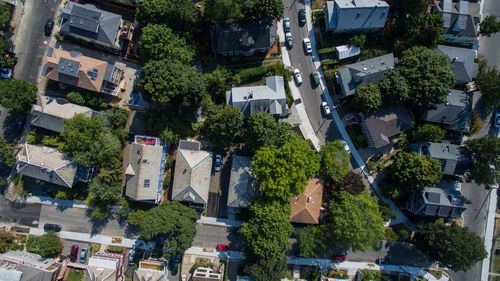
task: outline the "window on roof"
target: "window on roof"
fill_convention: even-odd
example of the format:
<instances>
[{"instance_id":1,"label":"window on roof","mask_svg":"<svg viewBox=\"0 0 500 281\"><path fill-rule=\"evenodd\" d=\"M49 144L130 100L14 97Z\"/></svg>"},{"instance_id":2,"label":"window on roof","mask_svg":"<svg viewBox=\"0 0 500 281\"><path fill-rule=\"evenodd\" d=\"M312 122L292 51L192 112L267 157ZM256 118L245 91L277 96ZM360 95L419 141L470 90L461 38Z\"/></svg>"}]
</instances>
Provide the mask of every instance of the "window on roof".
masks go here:
<instances>
[{"instance_id":1,"label":"window on roof","mask_svg":"<svg viewBox=\"0 0 500 281\"><path fill-rule=\"evenodd\" d=\"M145 179L144 182L144 186L145 188L149 188L150 186L150 179Z\"/></svg>"}]
</instances>

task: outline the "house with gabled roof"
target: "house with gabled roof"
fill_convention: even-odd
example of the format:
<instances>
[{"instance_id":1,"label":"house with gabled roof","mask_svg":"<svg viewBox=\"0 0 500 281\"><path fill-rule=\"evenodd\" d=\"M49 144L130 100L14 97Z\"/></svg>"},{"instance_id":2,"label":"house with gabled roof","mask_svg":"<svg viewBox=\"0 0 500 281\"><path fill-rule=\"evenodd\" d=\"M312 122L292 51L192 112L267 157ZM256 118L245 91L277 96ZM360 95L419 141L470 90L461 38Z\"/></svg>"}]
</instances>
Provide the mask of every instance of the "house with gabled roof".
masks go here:
<instances>
[{"instance_id":1,"label":"house with gabled roof","mask_svg":"<svg viewBox=\"0 0 500 281\"><path fill-rule=\"evenodd\" d=\"M286 102L286 95L284 85L284 80L282 76L271 76L266 78L266 85L258 86L236 87L232 88L230 91L226 92L226 102L227 104L239 109L247 118L256 112L266 112L278 118L281 117L286 117L288 114L288 106Z\"/></svg>"},{"instance_id":2,"label":"house with gabled roof","mask_svg":"<svg viewBox=\"0 0 500 281\"><path fill-rule=\"evenodd\" d=\"M45 96L40 96L40 104L33 105L31 112L31 123L33 126L60 133L64 130L64 121L73 117L78 114L81 114L89 118L94 118L100 114L100 113L89 108L71 103L64 99Z\"/></svg>"},{"instance_id":3,"label":"house with gabled roof","mask_svg":"<svg viewBox=\"0 0 500 281\"><path fill-rule=\"evenodd\" d=\"M85 277L85 281L120 281L124 280L123 272L124 260L124 256L121 254L117 254L99 251L90 257L86 266Z\"/></svg>"},{"instance_id":4,"label":"house with gabled roof","mask_svg":"<svg viewBox=\"0 0 500 281\"><path fill-rule=\"evenodd\" d=\"M309 180L306 187L304 191L301 195L293 196L290 200L291 213L290 216L290 221L294 223L307 224L319 224L321 210L323 190L323 184L321 180L315 178Z\"/></svg>"},{"instance_id":5,"label":"house with gabled roof","mask_svg":"<svg viewBox=\"0 0 500 281\"><path fill-rule=\"evenodd\" d=\"M464 85L470 82L475 79L479 72L479 65L475 61L477 55L477 51L473 49L462 48L442 45L438 45L435 51L448 57L448 59L453 69L455 77L455 83L458 85Z\"/></svg>"},{"instance_id":6,"label":"house with gabled roof","mask_svg":"<svg viewBox=\"0 0 500 281\"><path fill-rule=\"evenodd\" d=\"M213 153L201 149L201 143L197 141L187 140L180 140L176 156L176 160L173 184L171 195L171 200L183 202L195 208L204 209L208 202L210 180L212 171Z\"/></svg>"},{"instance_id":7,"label":"house with gabled roof","mask_svg":"<svg viewBox=\"0 0 500 281\"><path fill-rule=\"evenodd\" d=\"M16 169L19 174L62 186L71 188L75 181L86 182L90 181L92 174L92 169L80 166L71 159L56 149L44 146L31 145L26 142L16 156Z\"/></svg>"},{"instance_id":8,"label":"house with gabled roof","mask_svg":"<svg viewBox=\"0 0 500 281\"><path fill-rule=\"evenodd\" d=\"M228 213L235 215L234 214L240 213L241 209L248 208L251 202L259 196L258 185L256 180L251 171L251 158L243 156L233 155L232 158L229 187L228 188L228 197L227 201Z\"/></svg>"},{"instance_id":9,"label":"house with gabled roof","mask_svg":"<svg viewBox=\"0 0 500 281\"><path fill-rule=\"evenodd\" d=\"M326 30L335 33L370 33L378 31L384 28L389 11L389 6L385 1L379 0L335 0L333 1L327 1L324 7L324 11Z\"/></svg>"},{"instance_id":10,"label":"house with gabled roof","mask_svg":"<svg viewBox=\"0 0 500 281\"><path fill-rule=\"evenodd\" d=\"M61 272L64 265L52 258L44 258L37 254L24 251L11 251L13 250L0 254L0 280L5 281L52 281L57 279Z\"/></svg>"},{"instance_id":11,"label":"house with gabled roof","mask_svg":"<svg viewBox=\"0 0 500 281\"><path fill-rule=\"evenodd\" d=\"M143 260L139 262L139 266L134 272L133 281L168 281L167 277L168 275L167 265L163 262L154 260Z\"/></svg>"},{"instance_id":12,"label":"house with gabled roof","mask_svg":"<svg viewBox=\"0 0 500 281\"><path fill-rule=\"evenodd\" d=\"M465 147L444 142L442 143L436 143L429 142L425 143L418 143L409 145L409 149L421 155L425 155L441 162L441 174L449 176L463 176L466 172L471 166L472 162L470 155Z\"/></svg>"},{"instance_id":13,"label":"house with gabled roof","mask_svg":"<svg viewBox=\"0 0 500 281\"><path fill-rule=\"evenodd\" d=\"M434 109L429 110L422 115L422 119L426 121L438 124L444 127L445 129L461 133L466 133L470 130L472 115L472 98L470 94L463 91L451 89L446 99L446 102L441 104L435 105Z\"/></svg>"},{"instance_id":14,"label":"house with gabled roof","mask_svg":"<svg viewBox=\"0 0 500 281\"><path fill-rule=\"evenodd\" d=\"M455 45L461 45L466 47L476 49L478 48L478 35L480 19L480 5L477 3L472 3L471 1L461 0L457 1L449 0L436 0L433 8L433 12L442 14L444 22L444 26L443 42Z\"/></svg>"}]
</instances>

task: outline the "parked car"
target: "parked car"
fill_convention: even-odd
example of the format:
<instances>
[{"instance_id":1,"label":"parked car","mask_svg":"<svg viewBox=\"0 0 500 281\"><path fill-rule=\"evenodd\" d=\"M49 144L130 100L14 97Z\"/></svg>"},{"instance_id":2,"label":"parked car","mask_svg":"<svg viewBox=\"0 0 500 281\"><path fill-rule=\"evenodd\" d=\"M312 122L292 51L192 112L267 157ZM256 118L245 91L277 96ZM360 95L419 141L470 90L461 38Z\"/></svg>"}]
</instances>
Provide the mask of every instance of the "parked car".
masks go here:
<instances>
[{"instance_id":1,"label":"parked car","mask_svg":"<svg viewBox=\"0 0 500 281\"><path fill-rule=\"evenodd\" d=\"M222 160L222 156L220 154L216 154L215 157L215 161L214 170L215 172L219 172L221 169Z\"/></svg>"},{"instance_id":2,"label":"parked car","mask_svg":"<svg viewBox=\"0 0 500 281\"><path fill-rule=\"evenodd\" d=\"M86 261L87 254L88 250L87 248L82 248L80 251L80 263L85 263Z\"/></svg>"},{"instance_id":3,"label":"parked car","mask_svg":"<svg viewBox=\"0 0 500 281\"><path fill-rule=\"evenodd\" d=\"M293 74L295 81L297 85L301 85L303 81L300 73L299 69L294 69Z\"/></svg>"},{"instance_id":4,"label":"parked car","mask_svg":"<svg viewBox=\"0 0 500 281\"><path fill-rule=\"evenodd\" d=\"M303 41L304 48L306 53L308 54L312 54L312 48L311 43L309 38L304 38Z\"/></svg>"},{"instance_id":5,"label":"parked car","mask_svg":"<svg viewBox=\"0 0 500 281\"><path fill-rule=\"evenodd\" d=\"M48 224L44 224L44 231L48 232L49 231L60 232L62 228L59 224L46 223Z\"/></svg>"},{"instance_id":6,"label":"parked car","mask_svg":"<svg viewBox=\"0 0 500 281\"><path fill-rule=\"evenodd\" d=\"M181 261L181 259L179 255L173 255L171 259L171 267L170 271L172 275L176 276L178 272L178 268Z\"/></svg>"},{"instance_id":7,"label":"parked car","mask_svg":"<svg viewBox=\"0 0 500 281\"><path fill-rule=\"evenodd\" d=\"M496 128L500 128L500 112L498 113L496 113L495 118L495 126Z\"/></svg>"},{"instance_id":8,"label":"parked car","mask_svg":"<svg viewBox=\"0 0 500 281\"><path fill-rule=\"evenodd\" d=\"M385 264L386 264L386 262L385 258L377 258L375 262L375 263L380 265Z\"/></svg>"},{"instance_id":9,"label":"parked car","mask_svg":"<svg viewBox=\"0 0 500 281\"><path fill-rule=\"evenodd\" d=\"M323 101L325 102L322 102L321 106L322 106L323 113L326 115L330 115L331 113L330 107L328 106L327 102Z\"/></svg>"},{"instance_id":10,"label":"parked car","mask_svg":"<svg viewBox=\"0 0 500 281\"><path fill-rule=\"evenodd\" d=\"M290 32L289 32L285 34L285 40L288 47L290 50L293 46L293 40L292 36Z\"/></svg>"},{"instance_id":11,"label":"parked car","mask_svg":"<svg viewBox=\"0 0 500 281\"><path fill-rule=\"evenodd\" d=\"M46 22L44 28L45 36L49 37L52 33L52 32L54 25L54 20L52 18L48 18Z\"/></svg>"},{"instance_id":12,"label":"parked car","mask_svg":"<svg viewBox=\"0 0 500 281\"><path fill-rule=\"evenodd\" d=\"M305 9L300 9L298 13L299 24L302 25L304 25L306 22L306 14Z\"/></svg>"},{"instance_id":13,"label":"parked car","mask_svg":"<svg viewBox=\"0 0 500 281\"><path fill-rule=\"evenodd\" d=\"M76 262L76 261L78 257L79 250L79 246L77 245L72 245L70 252L70 253L69 257L71 262Z\"/></svg>"},{"instance_id":14,"label":"parked car","mask_svg":"<svg viewBox=\"0 0 500 281\"><path fill-rule=\"evenodd\" d=\"M128 262L129 266L133 266L135 263L135 250L132 249L129 253Z\"/></svg>"},{"instance_id":15,"label":"parked car","mask_svg":"<svg viewBox=\"0 0 500 281\"><path fill-rule=\"evenodd\" d=\"M230 244L217 244L216 249L218 251L226 251L230 249Z\"/></svg>"},{"instance_id":16,"label":"parked car","mask_svg":"<svg viewBox=\"0 0 500 281\"><path fill-rule=\"evenodd\" d=\"M335 262L343 262L347 260L347 259L346 255L335 255L330 258Z\"/></svg>"},{"instance_id":17,"label":"parked car","mask_svg":"<svg viewBox=\"0 0 500 281\"><path fill-rule=\"evenodd\" d=\"M315 71L311 73L311 79L313 83L313 86L316 87L320 84L320 76L318 71Z\"/></svg>"},{"instance_id":18,"label":"parked car","mask_svg":"<svg viewBox=\"0 0 500 281\"><path fill-rule=\"evenodd\" d=\"M11 79L13 74L12 72L12 68L8 67L2 67L0 70L0 77L3 79Z\"/></svg>"},{"instance_id":19,"label":"parked car","mask_svg":"<svg viewBox=\"0 0 500 281\"><path fill-rule=\"evenodd\" d=\"M345 151L349 153L351 152L351 151L347 143L343 140L340 141L343 143Z\"/></svg>"},{"instance_id":20,"label":"parked car","mask_svg":"<svg viewBox=\"0 0 500 281\"><path fill-rule=\"evenodd\" d=\"M288 18L284 18L283 21L283 26L285 34L286 32L290 32L291 30L291 26L290 19Z\"/></svg>"}]
</instances>

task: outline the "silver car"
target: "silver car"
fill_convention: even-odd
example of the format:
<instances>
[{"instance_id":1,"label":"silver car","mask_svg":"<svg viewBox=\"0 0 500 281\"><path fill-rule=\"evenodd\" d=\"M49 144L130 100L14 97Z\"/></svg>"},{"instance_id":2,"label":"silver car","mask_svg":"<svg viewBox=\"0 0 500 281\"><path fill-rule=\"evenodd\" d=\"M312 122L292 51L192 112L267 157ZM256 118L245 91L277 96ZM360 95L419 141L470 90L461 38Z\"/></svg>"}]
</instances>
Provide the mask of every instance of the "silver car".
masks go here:
<instances>
[{"instance_id":1,"label":"silver car","mask_svg":"<svg viewBox=\"0 0 500 281\"><path fill-rule=\"evenodd\" d=\"M293 72L293 74L295 81L297 85L301 85L303 81L300 73L299 69L295 69Z\"/></svg>"}]
</instances>

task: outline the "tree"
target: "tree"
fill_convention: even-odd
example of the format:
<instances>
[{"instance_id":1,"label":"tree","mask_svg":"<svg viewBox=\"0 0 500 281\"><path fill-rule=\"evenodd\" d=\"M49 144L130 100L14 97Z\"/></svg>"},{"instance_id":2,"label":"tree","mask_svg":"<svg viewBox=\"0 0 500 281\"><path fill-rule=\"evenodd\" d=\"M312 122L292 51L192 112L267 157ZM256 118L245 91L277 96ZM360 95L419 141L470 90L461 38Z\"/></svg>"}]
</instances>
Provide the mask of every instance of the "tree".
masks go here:
<instances>
[{"instance_id":1,"label":"tree","mask_svg":"<svg viewBox=\"0 0 500 281\"><path fill-rule=\"evenodd\" d=\"M194 59L194 50L188 45L184 39L174 34L172 30L165 25L157 24L150 24L143 28L138 44L139 51L145 60L160 60L164 59L169 60L175 59L183 63L189 64Z\"/></svg>"},{"instance_id":2,"label":"tree","mask_svg":"<svg viewBox=\"0 0 500 281\"><path fill-rule=\"evenodd\" d=\"M115 130L118 129L123 129L125 126L127 122L129 114L127 110L116 107L114 107L104 112L104 115L109 124L111 128Z\"/></svg>"},{"instance_id":3,"label":"tree","mask_svg":"<svg viewBox=\"0 0 500 281\"><path fill-rule=\"evenodd\" d=\"M335 140L335 141L327 143L321 147L320 154L320 158L321 164L320 173L323 178L328 181L335 181L339 179L347 174L349 170L350 154L345 150L343 142L339 140Z\"/></svg>"},{"instance_id":4,"label":"tree","mask_svg":"<svg viewBox=\"0 0 500 281\"><path fill-rule=\"evenodd\" d=\"M444 130L437 126L432 124L424 124L420 126L413 132L412 137L413 135L414 142L441 142L443 139L446 133Z\"/></svg>"},{"instance_id":5,"label":"tree","mask_svg":"<svg viewBox=\"0 0 500 281\"><path fill-rule=\"evenodd\" d=\"M201 100L202 96L205 92L205 85L203 77L198 70L188 65L186 65L176 60L163 60L161 61L150 61L145 64L141 72L140 86L152 100L162 106L170 105L173 107L180 105L187 107L197 105Z\"/></svg>"},{"instance_id":6,"label":"tree","mask_svg":"<svg viewBox=\"0 0 500 281\"><path fill-rule=\"evenodd\" d=\"M10 79L0 80L0 105L17 113L24 113L28 112L31 108L32 103L36 97L37 89L34 85L29 82L24 80Z\"/></svg>"},{"instance_id":7,"label":"tree","mask_svg":"<svg viewBox=\"0 0 500 281\"><path fill-rule=\"evenodd\" d=\"M429 0L400 0L395 3L396 7L398 10L402 15L415 16L424 13L426 13L430 2Z\"/></svg>"},{"instance_id":8,"label":"tree","mask_svg":"<svg viewBox=\"0 0 500 281\"><path fill-rule=\"evenodd\" d=\"M243 135L244 117L240 110L229 105L222 105L220 106L214 106L214 108L210 109L207 118L203 124L203 128L208 137L216 147L223 148L228 147Z\"/></svg>"},{"instance_id":9,"label":"tree","mask_svg":"<svg viewBox=\"0 0 500 281\"><path fill-rule=\"evenodd\" d=\"M79 105L85 105L86 102L82 95L80 93L73 91L66 95L66 99L70 102Z\"/></svg>"},{"instance_id":10,"label":"tree","mask_svg":"<svg viewBox=\"0 0 500 281\"><path fill-rule=\"evenodd\" d=\"M495 68L481 67L479 74L476 78L476 82L478 86L479 90L481 90L482 95L483 103L486 109L487 110L491 110L495 108L500 106L500 74Z\"/></svg>"},{"instance_id":11,"label":"tree","mask_svg":"<svg viewBox=\"0 0 500 281\"><path fill-rule=\"evenodd\" d=\"M5 231L1 230L3 231L0 231L0 253L4 253L8 251L13 244L15 243L16 237L12 232Z\"/></svg>"},{"instance_id":12,"label":"tree","mask_svg":"<svg viewBox=\"0 0 500 281\"><path fill-rule=\"evenodd\" d=\"M207 91L210 95L215 103L220 104L224 104L226 101L225 93L231 89L232 80L233 77L232 72L225 68L219 67L214 70L210 72L204 74L204 78L206 82Z\"/></svg>"},{"instance_id":13,"label":"tree","mask_svg":"<svg viewBox=\"0 0 500 281\"><path fill-rule=\"evenodd\" d=\"M390 167L389 174L394 182L399 185L402 193L414 192L421 191L423 188L437 184L441 179L441 164L438 160L412 152L399 152L395 157L393 162Z\"/></svg>"},{"instance_id":14,"label":"tree","mask_svg":"<svg viewBox=\"0 0 500 281\"><path fill-rule=\"evenodd\" d=\"M438 13L431 13L423 12L415 16L411 16L404 19L403 28L405 30L402 39L399 43L399 49L404 50L413 46L421 46L433 49L443 40L442 35L444 32L444 21L442 15Z\"/></svg>"},{"instance_id":15,"label":"tree","mask_svg":"<svg viewBox=\"0 0 500 281\"><path fill-rule=\"evenodd\" d=\"M120 183L117 179L111 178L105 176L101 173L93 178L89 184L89 192L92 196L92 200L96 205L106 207L115 203L120 199L121 195L121 188Z\"/></svg>"},{"instance_id":16,"label":"tree","mask_svg":"<svg viewBox=\"0 0 500 281\"><path fill-rule=\"evenodd\" d=\"M256 0L252 1L243 1L243 11L245 15L248 19L265 20L270 18L274 19L279 20L283 17L284 6L281 0Z\"/></svg>"},{"instance_id":17,"label":"tree","mask_svg":"<svg viewBox=\"0 0 500 281\"><path fill-rule=\"evenodd\" d=\"M347 192L353 195L357 195L364 191L365 190L365 186L362 180L362 176L360 174L353 171L349 171L348 173L341 178L333 182L333 188L334 194L338 192L343 191Z\"/></svg>"},{"instance_id":18,"label":"tree","mask_svg":"<svg viewBox=\"0 0 500 281\"><path fill-rule=\"evenodd\" d=\"M384 78L378 83L378 87L380 90L384 103L389 104L395 104L393 105L403 104L409 99L410 93L409 87L404 77L400 73L397 69L392 69L389 73L385 74Z\"/></svg>"},{"instance_id":19,"label":"tree","mask_svg":"<svg viewBox=\"0 0 500 281\"><path fill-rule=\"evenodd\" d=\"M430 223L419 227L418 231L416 232L415 243L420 250L428 255L432 259L439 262L443 266L449 268L454 271L467 271L479 261L484 259L487 255L482 239L475 234L467 229L454 224L450 226L440 223Z\"/></svg>"},{"instance_id":20,"label":"tree","mask_svg":"<svg viewBox=\"0 0 500 281\"><path fill-rule=\"evenodd\" d=\"M58 255L62 250L63 246L60 240L55 232L49 230L49 232L39 237L29 236L26 243L26 247L27 251L35 253L45 258L50 257L54 257Z\"/></svg>"},{"instance_id":21,"label":"tree","mask_svg":"<svg viewBox=\"0 0 500 281\"><path fill-rule=\"evenodd\" d=\"M377 245L384 237L385 232L383 227L384 222L376 198L369 195L368 190L356 196L350 194L346 192L340 192L335 200L332 200L329 204L329 215L328 220L325 226L326 230L325 234L329 242L333 246L340 247L354 251L364 251Z\"/></svg>"},{"instance_id":22,"label":"tree","mask_svg":"<svg viewBox=\"0 0 500 281\"><path fill-rule=\"evenodd\" d=\"M498 21L496 16L494 15L487 15L480 24L480 29L479 33L484 36L490 37L492 33L496 33L500 31L500 21Z\"/></svg>"},{"instance_id":23,"label":"tree","mask_svg":"<svg viewBox=\"0 0 500 281\"><path fill-rule=\"evenodd\" d=\"M140 230L140 236L147 241L160 237L165 238L166 244L170 254L178 254L182 253L191 246L196 230L196 223L198 216L195 210L185 206L177 202L164 202L164 203L147 211L140 211L132 213L128 219L129 224L133 224L139 226Z\"/></svg>"},{"instance_id":24,"label":"tree","mask_svg":"<svg viewBox=\"0 0 500 281\"><path fill-rule=\"evenodd\" d=\"M411 95L408 103L416 110L421 112L431 108L435 104L444 103L449 92L449 89L455 84L454 74L446 56L438 54L431 50L423 47L414 47L403 52L401 60L399 61L397 69L407 82Z\"/></svg>"},{"instance_id":25,"label":"tree","mask_svg":"<svg viewBox=\"0 0 500 281\"><path fill-rule=\"evenodd\" d=\"M382 97L379 88L373 84L368 85L360 87L356 90L356 93L354 99L354 103L358 106L359 110L365 113L372 113L376 111L381 107L382 103Z\"/></svg>"},{"instance_id":26,"label":"tree","mask_svg":"<svg viewBox=\"0 0 500 281\"><path fill-rule=\"evenodd\" d=\"M237 20L242 18L242 13L241 8L240 1L234 0L206 0L204 3L204 8L203 15L206 21L213 23Z\"/></svg>"},{"instance_id":27,"label":"tree","mask_svg":"<svg viewBox=\"0 0 500 281\"><path fill-rule=\"evenodd\" d=\"M149 24L167 24L172 30L183 31L191 31L195 25L197 16L195 4L193 1L177 0L140 0L137 5L136 19L143 27Z\"/></svg>"},{"instance_id":28,"label":"tree","mask_svg":"<svg viewBox=\"0 0 500 281\"><path fill-rule=\"evenodd\" d=\"M295 138L286 143L281 147L263 147L258 150L252 160L252 170L259 183L259 189L262 194L268 198L280 200L287 203L291 196L301 194L304 190L308 180L315 175L319 169L319 157L307 141Z\"/></svg>"},{"instance_id":29,"label":"tree","mask_svg":"<svg viewBox=\"0 0 500 281\"><path fill-rule=\"evenodd\" d=\"M253 152L264 146L273 146L280 147L288 141L299 136L292 130L291 124L284 122L277 122L275 118L271 114L264 112L259 112L251 115L247 123L245 135L245 144L249 151Z\"/></svg>"},{"instance_id":30,"label":"tree","mask_svg":"<svg viewBox=\"0 0 500 281\"><path fill-rule=\"evenodd\" d=\"M323 254L328 251L327 246L326 236L324 235L326 232L324 225L320 226L310 226L312 225L306 227L299 233L297 241L299 246L299 257L315 257L319 258Z\"/></svg>"},{"instance_id":31,"label":"tree","mask_svg":"<svg viewBox=\"0 0 500 281\"><path fill-rule=\"evenodd\" d=\"M0 137L0 164L5 165L10 167L11 166L15 163L15 159L13 150L13 146L7 143L4 138Z\"/></svg>"},{"instance_id":32,"label":"tree","mask_svg":"<svg viewBox=\"0 0 500 281\"><path fill-rule=\"evenodd\" d=\"M3 2L1 3L0 4L0 29L5 30L9 25L11 18L11 5L7 3ZM1 50L3 51L3 47Z\"/></svg>"},{"instance_id":33,"label":"tree","mask_svg":"<svg viewBox=\"0 0 500 281\"><path fill-rule=\"evenodd\" d=\"M362 48L363 48L366 42L366 35L364 34L355 34L357 35L353 35L349 40L348 43L357 47Z\"/></svg>"},{"instance_id":34,"label":"tree","mask_svg":"<svg viewBox=\"0 0 500 281\"><path fill-rule=\"evenodd\" d=\"M476 182L481 184L492 185L500 183L500 139L492 136L488 136L478 139L470 139L465 142L468 149L472 152L473 166L471 173L472 176Z\"/></svg>"}]
</instances>

